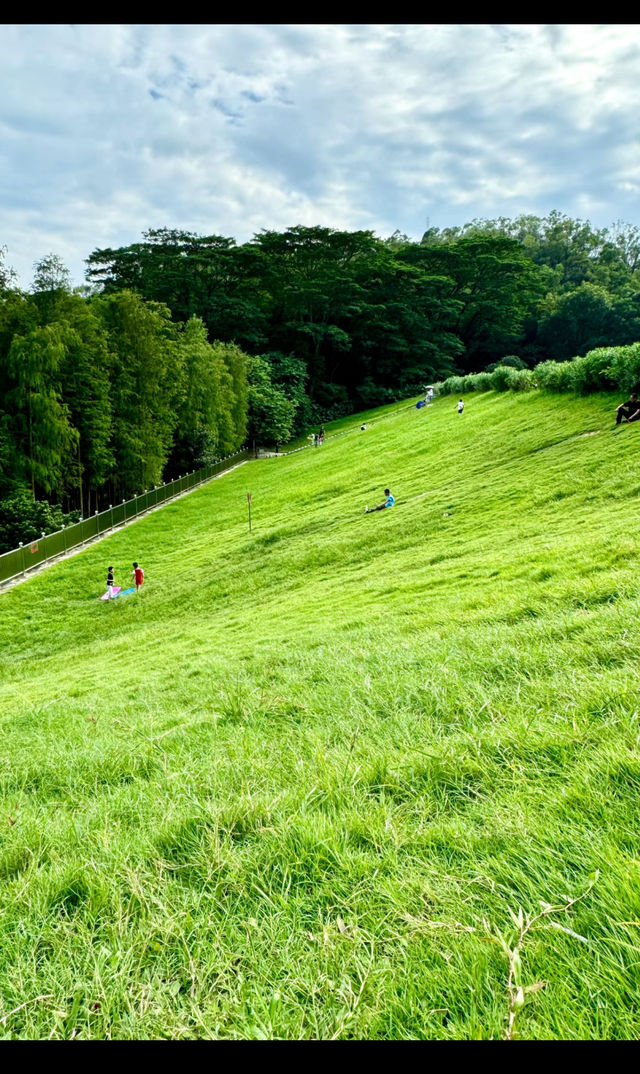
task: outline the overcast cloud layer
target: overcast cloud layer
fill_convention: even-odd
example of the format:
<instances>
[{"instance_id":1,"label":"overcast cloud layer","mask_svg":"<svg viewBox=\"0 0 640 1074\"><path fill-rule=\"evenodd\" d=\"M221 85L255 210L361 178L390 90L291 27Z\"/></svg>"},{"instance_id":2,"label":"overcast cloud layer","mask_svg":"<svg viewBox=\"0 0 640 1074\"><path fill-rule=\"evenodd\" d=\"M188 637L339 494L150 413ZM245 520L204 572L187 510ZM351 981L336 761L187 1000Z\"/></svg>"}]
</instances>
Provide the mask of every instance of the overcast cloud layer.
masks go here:
<instances>
[{"instance_id":1,"label":"overcast cloud layer","mask_svg":"<svg viewBox=\"0 0 640 1074\"><path fill-rule=\"evenodd\" d=\"M0 26L0 240L24 287L31 283L33 261L51 251L63 256L77 284L84 281L84 260L94 248L137 242L145 229L166 226L246 240L262 228L281 229L297 224L373 229L382 236L399 229L418 239L427 226L459 225L475 217L548 212L552 207L604 227L619 218L640 225L640 26L336 25L40 26Z\"/></svg>"}]
</instances>

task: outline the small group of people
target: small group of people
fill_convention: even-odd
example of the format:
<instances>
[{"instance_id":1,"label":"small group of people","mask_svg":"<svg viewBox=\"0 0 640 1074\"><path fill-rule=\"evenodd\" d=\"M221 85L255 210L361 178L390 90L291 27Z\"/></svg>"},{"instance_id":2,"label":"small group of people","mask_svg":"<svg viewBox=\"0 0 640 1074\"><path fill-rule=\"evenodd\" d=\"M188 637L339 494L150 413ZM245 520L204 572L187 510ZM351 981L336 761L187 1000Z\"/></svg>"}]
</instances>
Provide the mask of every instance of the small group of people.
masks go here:
<instances>
[{"instance_id":1,"label":"small group of people","mask_svg":"<svg viewBox=\"0 0 640 1074\"><path fill-rule=\"evenodd\" d=\"M435 394L434 387L431 385L426 387L424 400L419 400L416 405L416 409L421 409L431 404ZM457 404L457 412L459 415L463 413L464 409L464 400L460 398ZM364 429L364 426L360 427Z\"/></svg>"},{"instance_id":2,"label":"small group of people","mask_svg":"<svg viewBox=\"0 0 640 1074\"><path fill-rule=\"evenodd\" d=\"M424 399L420 399L416 404L416 409L421 409L431 404L435 394L435 391L433 385L429 385L425 387L425 395Z\"/></svg>"},{"instance_id":3,"label":"small group of people","mask_svg":"<svg viewBox=\"0 0 640 1074\"><path fill-rule=\"evenodd\" d=\"M616 410L616 426L624 421L628 423L640 420L640 402L636 393L631 393L628 401L618 406Z\"/></svg>"},{"instance_id":4,"label":"small group of people","mask_svg":"<svg viewBox=\"0 0 640 1074\"><path fill-rule=\"evenodd\" d=\"M132 577L135 582L136 593L137 593L143 584L144 578L144 571L135 560L133 563ZM118 594L114 594L115 581L114 574L114 567L109 565L108 570L106 583L108 599L113 599Z\"/></svg>"},{"instance_id":5,"label":"small group of people","mask_svg":"<svg viewBox=\"0 0 640 1074\"><path fill-rule=\"evenodd\" d=\"M325 434L325 429L322 425L319 431L320 432L311 434L308 438L312 442L314 447L320 446L324 442Z\"/></svg>"}]
</instances>

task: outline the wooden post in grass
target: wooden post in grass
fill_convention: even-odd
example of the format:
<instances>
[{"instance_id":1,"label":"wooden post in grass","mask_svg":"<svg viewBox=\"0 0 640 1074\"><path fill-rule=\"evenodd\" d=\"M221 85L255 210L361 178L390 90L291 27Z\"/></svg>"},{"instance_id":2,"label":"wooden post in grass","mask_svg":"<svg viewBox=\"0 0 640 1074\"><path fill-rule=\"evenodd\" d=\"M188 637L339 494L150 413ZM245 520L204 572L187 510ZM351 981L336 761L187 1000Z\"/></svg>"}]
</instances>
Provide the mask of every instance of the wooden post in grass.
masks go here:
<instances>
[{"instance_id":1,"label":"wooden post in grass","mask_svg":"<svg viewBox=\"0 0 640 1074\"><path fill-rule=\"evenodd\" d=\"M252 496L251 492L247 492L248 511L249 523L249 531L251 532L252 527L251 522L251 500Z\"/></svg>"}]
</instances>

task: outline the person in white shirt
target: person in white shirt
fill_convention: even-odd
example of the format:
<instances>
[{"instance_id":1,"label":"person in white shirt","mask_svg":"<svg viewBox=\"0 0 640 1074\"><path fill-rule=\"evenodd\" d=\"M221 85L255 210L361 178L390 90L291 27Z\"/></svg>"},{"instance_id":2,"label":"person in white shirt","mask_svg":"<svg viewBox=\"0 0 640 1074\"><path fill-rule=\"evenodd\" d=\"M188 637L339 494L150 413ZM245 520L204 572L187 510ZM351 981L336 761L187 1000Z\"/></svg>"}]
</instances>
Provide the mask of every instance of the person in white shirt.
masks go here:
<instances>
[{"instance_id":1,"label":"person in white shirt","mask_svg":"<svg viewBox=\"0 0 640 1074\"><path fill-rule=\"evenodd\" d=\"M462 414L464 409L464 402L461 398L458 402L457 406L457 410L458 414Z\"/></svg>"}]
</instances>

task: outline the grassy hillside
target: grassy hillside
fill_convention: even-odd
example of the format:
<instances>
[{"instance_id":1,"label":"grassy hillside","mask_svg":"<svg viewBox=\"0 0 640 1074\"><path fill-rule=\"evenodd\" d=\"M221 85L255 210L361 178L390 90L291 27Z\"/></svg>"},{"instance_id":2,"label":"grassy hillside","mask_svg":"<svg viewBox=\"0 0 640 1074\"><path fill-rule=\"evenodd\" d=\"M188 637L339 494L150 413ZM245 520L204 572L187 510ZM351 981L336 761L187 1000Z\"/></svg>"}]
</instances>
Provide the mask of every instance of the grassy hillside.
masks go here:
<instances>
[{"instance_id":1,"label":"grassy hillside","mask_svg":"<svg viewBox=\"0 0 640 1074\"><path fill-rule=\"evenodd\" d=\"M0 1027L7 1036L137 1037L636 1038L640 1030L639 700L640 430L613 426L611 398L488 393L470 398L462 418L449 397L426 410L396 406L374 413L366 433L354 417L326 430L345 434L293 456L251 463L0 596L0 938ZM98 602L109 562L124 583L135 558L147 571L142 593L108 603ZM389 484L397 507L364 517ZM246 491L253 492L253 533L248 533Z\"/></svg>"}]
</instances>

